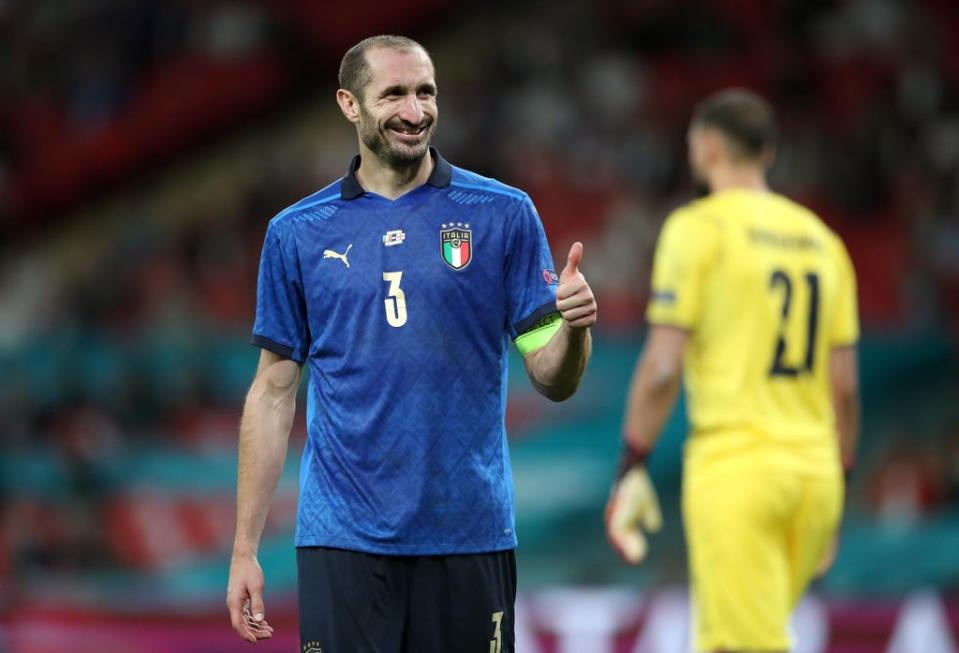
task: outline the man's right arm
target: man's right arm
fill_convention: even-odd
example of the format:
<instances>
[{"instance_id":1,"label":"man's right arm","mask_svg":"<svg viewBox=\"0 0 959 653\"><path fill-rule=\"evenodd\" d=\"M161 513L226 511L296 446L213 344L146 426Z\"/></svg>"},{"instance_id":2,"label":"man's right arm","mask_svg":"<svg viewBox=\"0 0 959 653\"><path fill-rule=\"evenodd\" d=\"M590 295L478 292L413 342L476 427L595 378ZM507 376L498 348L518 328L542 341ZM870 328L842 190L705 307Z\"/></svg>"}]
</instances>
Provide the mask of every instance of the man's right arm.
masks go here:
<instances>
[{"instance_id":1,"label":"man's right arm","mask_svg":"<svg viewBox=\"0 0 959 653\"><path fill-rule=\"evenodd\" d=\"M289 436L295 412L295 399L301 376L300 366L295 362L263 348L255 377L247 396L240 425L236 527L227 598L233 628L241 637L251 642L270 637L273 631L266 622L263 598L263 574L256 557L260 538L265 524L267 513L285 461Z\"/></svg>"},{"instance_id":2,"label":"man's right arm","mask_svg":"<svg viewBox=\"0 0 959 653\"><path fill-rule=\"evenodd\" d=\"M843 468L848 473L855 461L855 452L859 429L860 400L858 378L858 365L856 344L859 339L859 326L856 276L851 260L843 243L837 239L836 256L839 275L838 309L830 334L831 345L829 367L833 403Z\"/></svg>"},{"instance_id":3,"label":"man's right arm","mask_svg":"<svg viewBox=\"0 0 959 653\"><path fill-rule=\"evenodd\" d=\"M860 413L860 399L858 381L858 367L857 354L855 344L832 349L830 359L830 374L834 408L842 462L844 471L849 472L855 461L855 451L859 433Z\"/></svg>"}]
</instances>

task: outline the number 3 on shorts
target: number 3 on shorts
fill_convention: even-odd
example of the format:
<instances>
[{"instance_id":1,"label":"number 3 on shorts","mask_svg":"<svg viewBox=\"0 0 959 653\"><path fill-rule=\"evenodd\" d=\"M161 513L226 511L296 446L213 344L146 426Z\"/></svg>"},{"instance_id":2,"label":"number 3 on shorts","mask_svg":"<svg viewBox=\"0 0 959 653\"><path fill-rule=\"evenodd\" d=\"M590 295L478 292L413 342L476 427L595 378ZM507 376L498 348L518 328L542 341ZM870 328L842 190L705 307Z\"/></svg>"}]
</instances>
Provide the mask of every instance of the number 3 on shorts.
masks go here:
<instances>
[{"instance_id":1,"label":"number 3 on shorts","mask_svg":"<svg viewBox=\"0 0 959 653\"><path fill-rule=\"evenodd\" d=\"M501 625L504 612L500 611L492 614L492 618L491 619L494 625L493 639L489 643L489 653L501 653L502 649L502 638Z\"/></svg>"},{"instance_id":2,"label":"number 3 on shorts","mask_svg":"<svg viewBox=\"0 0 959 653\"><path fill-rule=\"evenodd\" d=\"M405 293L400 287L400 283L403 275L402 271L394 272L383 272L383 280L389 282L387 297L384 301L386 317L388 324L392 327L398 328L403 326L407 321L407 315Z\"/></svg>"}]
</instances>

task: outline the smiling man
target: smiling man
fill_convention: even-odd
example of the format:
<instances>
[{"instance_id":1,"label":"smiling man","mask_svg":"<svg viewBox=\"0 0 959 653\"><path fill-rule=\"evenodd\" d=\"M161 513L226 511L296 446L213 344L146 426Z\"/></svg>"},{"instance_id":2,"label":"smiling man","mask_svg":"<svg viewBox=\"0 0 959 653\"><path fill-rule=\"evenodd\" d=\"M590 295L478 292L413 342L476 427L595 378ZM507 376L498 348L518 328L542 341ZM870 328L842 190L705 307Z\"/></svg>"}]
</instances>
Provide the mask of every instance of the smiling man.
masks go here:
<instances>
[{"instance_id":1,"label":"smiling man","mask_svg":"<svg viewBox=\"0 0 959 653\"><path fill-rule=\"evenodd\" d=\"M572 244L564 271L556 276L543 228L529 197L521 191L451 165L429 144L439 116L432 60L419 43L400 36L376 36L355 45L342 59L337 100L344 116L357 127L359 150L343 178L281 212L269 224L261 258L253 343L262 348L258 369L246 402L240 431L237 526L227 600L235 632L252 643L271 636L263 601L264 578L255 553L284 459L302 365L310 366L307 409L308 436L303 455L296 535L301 646L305 652L513 652L513 608L516 588L513 490L504 423L509 340L517 345L534 388L553 401L565 400L575 392L588 360L597 304L579 267L583 245Z\"/></svg>"}]
</instances>

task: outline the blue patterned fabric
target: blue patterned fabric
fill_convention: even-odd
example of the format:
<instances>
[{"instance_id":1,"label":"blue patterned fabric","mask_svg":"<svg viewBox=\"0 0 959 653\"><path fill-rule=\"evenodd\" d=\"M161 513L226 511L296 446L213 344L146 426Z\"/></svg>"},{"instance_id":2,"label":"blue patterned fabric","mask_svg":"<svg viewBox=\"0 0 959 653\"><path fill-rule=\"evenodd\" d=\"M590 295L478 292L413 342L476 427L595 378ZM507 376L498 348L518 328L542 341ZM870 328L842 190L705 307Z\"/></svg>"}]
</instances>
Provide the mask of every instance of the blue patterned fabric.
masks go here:
<instances>
[{"instance_id":1,"label":"blue patterned fabric","mask_svg":"<svg viewBox=\"0 0 959 653\"><path fill-rule=\"evenodd\" d=\"M428 183L393 201L362 190L355 177L358 156L345 177L279 213L269 224L261 257L253 343L309 366L308 437L302 458L296 546L325 546L385 554L455 554L503 550L515 547L513 487L504 422L509 342L555 308L555 279L551 255L539 217L526 193L450 165L432 149L435 165ZM445 229L454 235L459 259L445 260L441 234Z\"/></svg>"}]
</instances>

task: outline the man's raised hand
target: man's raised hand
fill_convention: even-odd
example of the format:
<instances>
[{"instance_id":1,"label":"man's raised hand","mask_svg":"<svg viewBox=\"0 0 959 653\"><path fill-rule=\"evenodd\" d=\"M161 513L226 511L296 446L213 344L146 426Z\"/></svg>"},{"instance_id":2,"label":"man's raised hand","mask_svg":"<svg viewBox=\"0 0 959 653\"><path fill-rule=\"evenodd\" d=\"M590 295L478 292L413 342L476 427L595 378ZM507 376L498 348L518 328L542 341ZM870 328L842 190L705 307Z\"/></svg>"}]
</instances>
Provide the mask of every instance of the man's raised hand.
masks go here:
<instances>
[{"instance_id":1,"label":"man's raised hand","mask_svg":"<svg viewBox=\"0 0 959 653\"><path fill-rule=\"evenodd\" d=\"M575 329L581 329L592 326L596 322L597 308L596 302L592 292L583 274L578 270L583 254L583 246L581 242L575 242L569 252L566 265L560 274L556 306L566 324Z\"/></svg>"}]
</instances>

